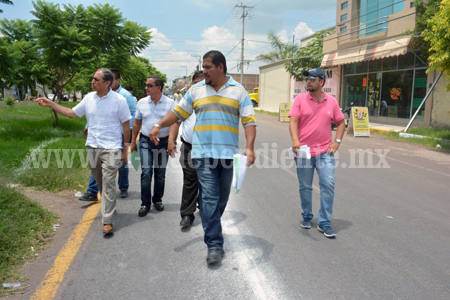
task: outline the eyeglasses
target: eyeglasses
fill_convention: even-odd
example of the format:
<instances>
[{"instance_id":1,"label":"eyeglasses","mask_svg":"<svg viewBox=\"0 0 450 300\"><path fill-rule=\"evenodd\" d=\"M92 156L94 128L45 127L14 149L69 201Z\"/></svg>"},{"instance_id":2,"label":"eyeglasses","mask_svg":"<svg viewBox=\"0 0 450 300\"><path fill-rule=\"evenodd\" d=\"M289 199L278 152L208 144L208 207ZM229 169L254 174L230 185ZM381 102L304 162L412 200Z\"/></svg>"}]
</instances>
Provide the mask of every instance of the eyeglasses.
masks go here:
<instances>
[{"instance_id":1,"label":"eyeglasses","mask_svg":"<svg viewBox=\"0 0 450 300\"><path fill-rule=\"evenodd\" d=\"M99 80L101 79L98 79L94 77L91 79L94 80L97 82L101 81Z\"/></svg>"},{"instance_id":2,"label":"eyeglasses","mask_svg":"<svg viewBox=\"0 0 450 300\"><path fill-rule=\"evenodd\" d=\"M314 77L305 77L304 79L307 83L309 81L313 82L317 79Z\"/></svg>"},{"instance_id":3,"label":"eyeglasses","mask_svg":"<svg viewBox=\"0 0 450 300\"><path fill-rule=\"evenodd\" d=\"M147 84L146 83L145 87L150 88L154 87L155 86L157 85Z\"/></svg>"}]
</instances>

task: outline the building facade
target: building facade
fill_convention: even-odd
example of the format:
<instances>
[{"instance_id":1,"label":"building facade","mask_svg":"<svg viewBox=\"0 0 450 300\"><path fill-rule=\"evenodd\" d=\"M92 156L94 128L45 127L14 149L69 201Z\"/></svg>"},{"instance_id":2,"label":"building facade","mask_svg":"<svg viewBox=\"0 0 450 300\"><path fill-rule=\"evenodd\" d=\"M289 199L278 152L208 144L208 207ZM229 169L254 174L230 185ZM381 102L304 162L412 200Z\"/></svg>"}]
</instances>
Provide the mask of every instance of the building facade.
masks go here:
<instances>
[{"instance_id":1,"label":"building facade","mask_svg":"<svg viewBox=\"0 0 450 300\"><path fill-rule=\"evenodd\" d=\"M368 107L371 121L406 125L416 112L436 77L438 72L425 73L428 67L427 62L420 57L420 51L411 47L411 36L403 34L409 29L414 29L416 12L411 1L385 0L355 0L351 1L337 0L336 34L326 38L324 42L322 68L337 67L337 71L340 75L339 90L337 97L341 107L345 108L352 105ZM437 100L437 94L448 99L448 95L436 90L431 93L429 98L419 112L414 122L416 126L432 126L444 128L450 127L450 117L440 120L443 115L433 110ZM440 109L450 113L450 104L446 108L441 102ZM446 81L443 76L440 81Z\"/></svg>"}]
</instances>

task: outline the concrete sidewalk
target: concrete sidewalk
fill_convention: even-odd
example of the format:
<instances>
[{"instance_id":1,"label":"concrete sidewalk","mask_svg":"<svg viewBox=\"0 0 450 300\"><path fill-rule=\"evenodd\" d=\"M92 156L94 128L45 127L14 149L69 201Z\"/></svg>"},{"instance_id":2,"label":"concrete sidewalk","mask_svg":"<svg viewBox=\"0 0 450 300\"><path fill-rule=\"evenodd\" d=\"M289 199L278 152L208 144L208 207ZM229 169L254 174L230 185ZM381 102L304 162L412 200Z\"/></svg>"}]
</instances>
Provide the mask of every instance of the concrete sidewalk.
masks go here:
<instances>
[{"instance_id":1,"label":"concrete sidewalk","mask_svg":"<svg viewBox=\"0 0 450 300\"><path fill-rule=\"evenodd\" d=\"M392 131L397 132L403 132L406 127L407 126L402 126L390 124L386 124L371 122L369 122L369 127L371 131L388 132Z\"/></svg>"}]
</instances>

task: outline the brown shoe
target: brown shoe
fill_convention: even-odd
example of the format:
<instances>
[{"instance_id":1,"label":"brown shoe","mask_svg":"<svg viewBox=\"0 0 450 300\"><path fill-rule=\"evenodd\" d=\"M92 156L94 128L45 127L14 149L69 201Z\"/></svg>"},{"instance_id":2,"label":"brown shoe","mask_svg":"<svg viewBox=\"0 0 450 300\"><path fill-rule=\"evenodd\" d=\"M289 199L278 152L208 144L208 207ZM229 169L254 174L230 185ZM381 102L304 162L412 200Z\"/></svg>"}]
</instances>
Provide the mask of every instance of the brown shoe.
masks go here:
<instances>
[{"instance_id":1,"label":"brown shoe","mask_svg":"<svg viewBox=\"0 0 450 300\"><path fill-rule=\"evenodd\" d=\"M105 235L112 234L113 232L113 225L111 224L104 224L103 229L103 234Z\"/></svg>"}]
</instances>

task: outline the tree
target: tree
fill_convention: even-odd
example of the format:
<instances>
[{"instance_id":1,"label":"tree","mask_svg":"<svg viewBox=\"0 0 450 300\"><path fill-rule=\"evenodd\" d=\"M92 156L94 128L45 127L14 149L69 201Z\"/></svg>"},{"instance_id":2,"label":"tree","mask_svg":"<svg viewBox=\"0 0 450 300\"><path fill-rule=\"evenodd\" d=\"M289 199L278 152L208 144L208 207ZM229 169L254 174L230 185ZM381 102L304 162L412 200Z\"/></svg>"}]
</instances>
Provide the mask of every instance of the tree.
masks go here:
<instances>
[{"instance_id":1,"label":"tree","mask_svg":"<svg viewBox=\"0 0 450 300\"><path fill-rule=\"evenodd\" d=\"M43 83L48 79L48 74L46 64L41 61L41 57L36 40L32 36L33 26L31 22L18 19L12 20L4 19L0 21L0 31L4 36L0 42L0 47L6 50L3 51L0 59L0 73L1 77L4 81L0 82L0 86L5 87L10 87L16 84L20 86L27 86L34 88L36 82Z\"/></svg>"},{"instance_id":2,"label":"tree","mask_svg":"<svg viewBox=\"0 0 450 300\"><path fill-rule=\"evenodd\" d=\"M323 57L323 41L325 37L335 33L334 29L320 31L314 34L314 39L306 46L297 50L294 54L294 58L285 61L285 67L288 72L297 79L300 80L302 79L302 72L306 70L311 70L311 69L320 67Z\"/></svg>"},{"instance_id":3,"label":"tree","mask_svg":"<svg viewBox=\"0 0 450 300\"><path fill-rule=\"evenodd\" d=\"M59 5L39 0L33 3L34 11L30 12L37 18L33 22L35 30L33 34L37 41L43 62L47 64L52 86L56 95L60 92L83 70L94 70L100 68L109 55L114 56L118 59L135 55L149 45L151 37L147 28L136 23L128 21L123 17L119 10L108 4L95 4L86 8L81 5L76 6L70 5L64 5L62 10ZM58 114L54 112L55 120L54 125L58 123Z\"/></svg>"},{"instance_id":4,"label":"tree","mask_svg":"<svg viewBox=\"0 0 450 300\"><path fill-rule=\"evenodd\" d=\"M298 50L298 46L294 44L288 43L283 43L278 35L276 35L272 30L268 35L268 39L273 49L269 53L259 54L255 59L267 62L275 62L293 57L293 53Z\"/></svg>"},{"instance_id":5,"label":"tree","mask_svg":"<svg viewBox=\"0 0 450 300\"><path fill-rule=\"evenodd\" d=\"M0 3L6 4L13 5L13 2L9 0L0 0ZM0 9L0 13L3 13L3 10Z\"/></svg>"},{"instance_id":6,"label":"tree","mask_svg":"<svg viewBox=\"0 0 450 300\"><path fill-rule=\"evenodd\" d=\"M425 40L423 37L423 32L427 29L428 21L433 17L434 17L439 10L439 6L442 0L426 0L428 1L420 0L413 1L416 8L416 19L415 26L414 30L407 30L404 35L412 35L413 37L411 40L414 49L418 49L421 50L420 55L424 61L427 61L430 55L430 42Z\"/></svg>"},{"instance_id":7,"label":"tree","mask_svg":"<svg viewBox=\"0 0 450 300\"><path fill-rule=\"evenodd\" d=\"M450 27L450 0L442 0L439 10L435 15L428 20L427 24L427 28L423 33L426 41L430 43L429 70L428 68L427 73L437 68L448 75L448 80L450 81L450 37L449 33ZM450 83L446 87L446 91L450 91Z\"/></svg>"}]
</instances>

